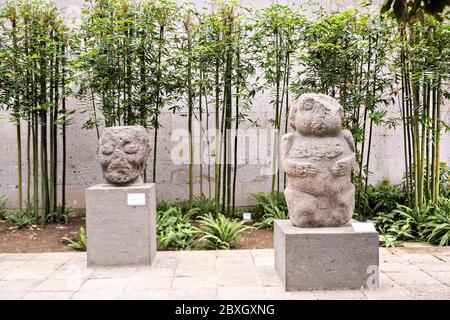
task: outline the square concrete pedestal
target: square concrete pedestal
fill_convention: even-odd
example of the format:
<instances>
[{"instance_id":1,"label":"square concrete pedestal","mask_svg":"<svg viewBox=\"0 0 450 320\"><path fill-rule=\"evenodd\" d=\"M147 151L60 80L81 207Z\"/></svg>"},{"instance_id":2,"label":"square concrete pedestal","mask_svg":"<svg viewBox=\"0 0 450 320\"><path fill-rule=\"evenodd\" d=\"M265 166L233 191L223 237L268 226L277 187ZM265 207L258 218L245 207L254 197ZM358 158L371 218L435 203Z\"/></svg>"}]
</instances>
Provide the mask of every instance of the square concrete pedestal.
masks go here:
<instances>
[{"instance_id":1,"label":"square concrete pedestal","mask_svg":"<svg viewBox=\"0 0 450 320\"><path fill-rule=\"evenodd\" d=\"M354 221L342 227L322 228L300 228L293 226L289 220L275 220L274 227L275 267L286 291L317 290L346 289L354 289L367 288L374 289L378 287L378 275L379 258L378 235L372 223L362 223Z\"/></svg>"},{"instance_id":2,"label":"square concrete pedestal","mask_svg":"<svg viewBox=\"0 0 450 320\"><path fill-rule=\"evenodd\" d=\"M116 186L108 184L99 184L86 189L86 221L87 243L87 266L116 266L139 265L151 265L156 253L156 209L155 184L146 184L122 186Z\"/></svg>"}]
</instances>

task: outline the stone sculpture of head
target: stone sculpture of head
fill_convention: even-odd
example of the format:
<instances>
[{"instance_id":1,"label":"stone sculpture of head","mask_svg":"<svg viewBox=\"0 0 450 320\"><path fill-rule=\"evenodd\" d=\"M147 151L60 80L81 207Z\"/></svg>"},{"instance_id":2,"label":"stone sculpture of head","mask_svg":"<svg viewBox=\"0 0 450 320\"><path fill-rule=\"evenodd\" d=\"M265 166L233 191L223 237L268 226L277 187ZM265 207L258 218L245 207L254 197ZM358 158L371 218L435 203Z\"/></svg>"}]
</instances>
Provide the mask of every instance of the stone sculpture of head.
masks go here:
<instances>
[{"instance_id":1,"label":"stone sculpture of head","mask_svg":"<svg viewBox=\"0 0 450 320\"><path fill-rule=\"evenodd\" d=\"M341 130L343 111L342 106L333 98L323 94L303 94L290 111L289 119L289 123L292 128L298 132L305 135L324 136L337 134Z\"/></svg>"},{"instance_id":2,"label":"stone sculpture of head","mask_svg":"<svg viewBox=\"0 0 450 320\"><path fill-rule=\"evenodd\" d=\"M141 126L119 126L115 127L109 127L105 128L99 142L97 150L98 158L102 168L104 177L106 181L112 184L123 184L142 183L145 167L150 154L150 148L149 139L146 130Z\"/></svg>"}]
</instances>

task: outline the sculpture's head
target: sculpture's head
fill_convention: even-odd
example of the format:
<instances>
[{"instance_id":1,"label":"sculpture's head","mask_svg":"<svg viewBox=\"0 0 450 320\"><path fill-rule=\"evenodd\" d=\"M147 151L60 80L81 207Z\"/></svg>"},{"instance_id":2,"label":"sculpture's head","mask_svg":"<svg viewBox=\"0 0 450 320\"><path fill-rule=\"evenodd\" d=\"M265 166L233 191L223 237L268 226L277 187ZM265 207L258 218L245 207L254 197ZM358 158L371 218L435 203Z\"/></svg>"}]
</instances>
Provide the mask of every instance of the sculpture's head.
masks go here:
<instances>
[{"instance_id":1,"label":"sculpture's head","mask_svg":"<svg viewBox=\"0 0 450 320\"><path fill-rule=\"evenodd\" d=\"M296 104L291 108L289 116L289 125L295 130L303 134L308 135L320 136L333 135L341 130L342 123L343 109L341 105L333 98L323 94L308 93L301 95Z\"/></svg>"},{"instance_id":2,"label":"sculpture's head","mask_svg":"<svg viewBox=\"0 0 450 320\"><path fill-rule=\"evenodd\" d=\"M102 167L104 178L109 182L113 184L128 184L142 181L145 167L150 154L150 145L146 130L140 126L119 126L115 127L108 127L104 129L103 134L98 145L97 152L99 161Z\"/></svg>"}]
</instances>

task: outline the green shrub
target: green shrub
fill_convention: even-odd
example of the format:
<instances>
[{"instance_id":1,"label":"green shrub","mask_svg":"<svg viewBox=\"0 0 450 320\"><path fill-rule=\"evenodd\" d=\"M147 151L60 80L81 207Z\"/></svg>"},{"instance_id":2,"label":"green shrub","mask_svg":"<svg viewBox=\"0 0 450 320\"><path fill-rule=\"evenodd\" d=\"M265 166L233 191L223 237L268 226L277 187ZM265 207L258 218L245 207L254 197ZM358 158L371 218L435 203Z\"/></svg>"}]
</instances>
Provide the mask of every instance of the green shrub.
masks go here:
<instances>
[{"instance_id":1,"label":"green shrub","mask_svg":"<svg viewBox=\"0 0 450 320\"><path fill-rule=\"evenodd\" d=\"M67 207L64 210L64 212L62 212L62 207L58 205L55 212L49 213L46 217L46 223L53 223L62 222L66 224L67 224L74 215L75 214L75 210L73 208Z\"/></svg>"},{"instance_id":2,"label":"green shrub","mask_svg":"<svg viewBox=\"0 0 450 320\"><path fill-rule=\"evenodd\" d=\"M390 234L380 234L379 237L379 245L383 247L395 247L396 243L397 243L397 238L394 236Z\"/></svg>"},{"instance_id":3,"label":"green shrub","mask_svg":"<svg viewBox=\"0 0 450 320\"><path fill-rule=\"evenodd\" d=\"M2 219L6 218L7 210L8 212L9 203L8 199L4 196L0 197L0 219Z\"/></svg>"},{"instance_id":4,"label":"green shrub","mask_svg":"<svg viewBox=\"0 0 450 320\"><path fill-rule=\"evenodd\" d=\"M264 220L264 216L268 217L272 214L273 208L277 208L278 210L286 213L286 216L288 211L286 201L283 192L273 192L268 193L261 192L257 193L250 194L256 200L256 204L252 211L255 213L255 217Z\"/></svg>"},{"instance_id":5,"label":"green shrub","mask_svg":"<svg viewBox=\"0 0 450 320\"><path fill-rule=\"evenodd\" d=\"M450 169L448 165L448 164L444 162L440 164L440 193L441 197L446 198L450 198L450 179L449 181L450 173Z\"/></svg>"},{"instance_id":6,"label":"green shrub","mask_svg":"<svg viewBox=\"0 0 450 320\"><path fill-rule=\"evenodd\" d=\"M424 207L422 210L416 210L412 208L402 205L398 205L397 208L393 212L396 216L395 221L389 230L392 233L399 239L403 240L414 239L419 239L421 234L421 230L425 217L429 214L431 207L429 206Z\"/></svg>"},{"instance_id":7,"label":"green shrub","mask_svg":"<svg viewBox=\"0 0 450 320\"><path fill-rule=\"evenodd\" d=\"M19 229L29 225L35 222L34 216L33 216L32 212L27 209L21 213L17 210L13 211L13 212L6 216L6 220L12 223L11 229Z\"/></svg>"},{"instance_id":8,"label":"green shrub","mask_svg":"<svg viewBox=\"0 0 450 320\"><path fill-rule=\"evenodd\" d=\"M370 219L375 218L380 213L391 212L397 208L397 204L403 205L407 204L407 194L405 191L403 184L395 185L390 184L388 181L384 181L377 185L369 185L367 188L367 192L363 189L359 191L360 200L359 205L356 209L355 219L361 218L365 210L365 218Z\"/></svg>"},{"instance_id":9,"label":"green shrub","mask_svg":"<svg viewBox=\"0 0 450 320\"><path fill-rule=\"evenodd\" d=\"M199 214L206 214L210 213L214 215L217 213L215 201L214 199L210 199L205 196L206 195L203 195L196 197L193 199L192 206L193 208L197 208Z\"/></svg>"},{"instance_id":10,"label":"green shrub","mask_svg":"<svg viewBox=\"0 0 450 320\"><path fill-rule=\"evenodd\" d=\"M80 227L79 231L78 232L73 239L68 239L70 238L65 237L62 239L68 242L67 246L75 250L84 251L86 251L87 246L87 242L86 233L84 227Z\"/></svg>"},{"instance_id":11,"label":"green shrub","mask_svg":"<svg viewBox=\"0 0 450 320\"><path fill-rule=\"evenodd\" d=\"M273 227L274 220L279 219L288 219L288 213L287 208L280 206L282 207L276 206L278 205L273 202L269 203L271 204L263 204L264 212L260 222L259 222L254 225L258 228L272 229Z\"/></svg>"},{"instance_id":12,"label":"green shrub","mask_svg":"<svg viewBox=\"0 0 450 320\"><path fill-rule=\"evenodd\" d=\"M376 228L380 234L384 234L388 233L390 228L391 228L395 221L396 217L394 212L384 213L386 212L379 212L374 216L373 220Z\"/></svg>"},{"instance_id":13,"label":"green shrub","mask_svg":"<svg viewBox=\"0 0 450 320\"><path fill-rule=\"evenodd\" d=\"M162 199L160 200L158 200L156 206L156 210L157 212L161 212L166 211L173 207L177 207L181 210L184 211L185 207L185 205L181 203L178 203L169 201Z\"/></svg>"},{"instance_id":14,"label":"green shrub","mask_svg":"<svg viewBox=\"0 0 450 320\"><path fill-rule=\"evenodd\" d=\"M194 230L190 220L192 215L198 211L198 209L192 209L186 213L183 213L180 206L174 205L176 206L168 207L166 210L157 212L157 242L159 246L165 249L187 249L192 246L195 236Z\"/></svg>"},{"instance_id":15,"label":"green shrub","mask_svg":"<svg viewBox=\"0 0 450 320\"><path fill-rule=\"evenodd\" d=\"M376 227L380 234L380 245L385 246L394 246L397 240L421 240L440 245L448 245L450 242L450 199L441 197L437 204L431 202L426 205L420 210L416 210L407 206L398 204L396 209L389 213L379 212L374 218Z\"/></svg>"},{"instance_id":16,"label":"green shrub","mask_svg":"<svg viewBox=\"0 0 450 320\"><path fill-rule=\"evenodd\" d=\"M252 227L245 225L245 221L240 221L236 222L227 218L227 217L220 213L219 212L215 218L210 214L202 216L198 219L199 227L194 229L199 236L199 246L208 249L227 249L236 246L240 243L240 235L245 231L252 229Z\"/></svg>"},{"instance_id":17,"label":"green shrub","mask_svg":"<svg viewBox=\"0 0 450 320\"><path fill-rule=\"evenodd\" d=\"M422 233L423 238L427 241L434 244L438 244L442 246L446 246L449 245L450 239L450 198L440 198L438 204L432 204L428 206L432 208L432 214L426 217L422 227L423 228Z\"/></svg>"}]
</instances>

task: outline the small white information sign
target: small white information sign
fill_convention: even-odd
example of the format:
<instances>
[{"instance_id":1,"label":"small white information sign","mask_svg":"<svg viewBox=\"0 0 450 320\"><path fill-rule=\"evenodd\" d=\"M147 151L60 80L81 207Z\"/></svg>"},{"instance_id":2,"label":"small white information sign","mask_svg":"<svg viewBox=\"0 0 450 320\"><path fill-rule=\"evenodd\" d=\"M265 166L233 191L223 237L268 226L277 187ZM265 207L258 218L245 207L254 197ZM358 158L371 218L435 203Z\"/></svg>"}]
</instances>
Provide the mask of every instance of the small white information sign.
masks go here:
<instances>
[{"instance_id":1,"label":"small white information sign","mask_svg":"<svg viewBox=\"0 0 450 320\"><path fill-rule=\"evenodd\" d=\"M145 194L143 193L130 193L129 195L128 193L127 204L129 206L144 206L146 203L145 198Z\"/></svg>"},{"instance_id":2,"label":"small white information sign","mask_svg":"<svg viewBox=\"0 0 450 320\"><path fill-rule=\"evenodd\" d=\"M249 212L244 212L243 215L243 220L251 220L251 213Z\"/></svg>"},{"instance_id":3,"label":"small white information sign","mask_svg":"<svg viewBox=\"0 0 450 320\"><path fill-rule=\"evenodd\" d=\"M375 228L373 224L374 223L366 222L351 222L354 232L358 233L363 232L376 232Z\"/></svg>"}]
</instances>

